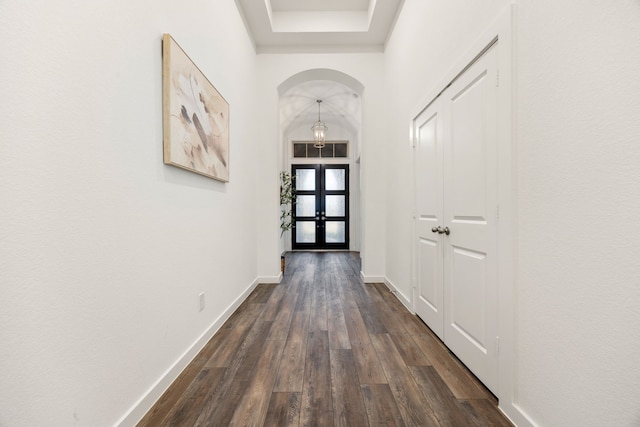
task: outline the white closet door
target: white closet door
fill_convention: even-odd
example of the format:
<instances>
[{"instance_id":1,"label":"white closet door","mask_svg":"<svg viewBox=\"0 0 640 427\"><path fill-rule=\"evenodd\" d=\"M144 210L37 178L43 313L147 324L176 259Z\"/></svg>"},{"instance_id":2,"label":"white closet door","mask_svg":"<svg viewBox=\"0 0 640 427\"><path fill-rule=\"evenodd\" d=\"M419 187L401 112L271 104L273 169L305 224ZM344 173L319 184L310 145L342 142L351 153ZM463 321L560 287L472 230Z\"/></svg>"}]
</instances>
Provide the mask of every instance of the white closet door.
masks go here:
<instances>
[{"instance_id":1,"label":"white closet door","mask_svg":"<svg viewBox=\"0 0 640 427\"><path fill-rule=\"evenodd\" d=\"M445 122L444 139L444 225L450 232L444 239L444 302L445 309L444 342L490 390L497 391L497 360L496 348L498 317L497 296L497 152L497 50L494 46L457 78L443 95Z\"/></svg>"},{"instance_id":2,"label":"white closet door","mask_svg":"<svg viewBox=\"0 0 640 427\"><path fill-rule=\"evenodd\" d=\"M498 329L497 256L497 51L495 45L468 68L413 121L415 148L415 196L416 214L414 239L417 295L414 306L417 313L471 371L491 390L497 393L498 372L497 345Z\"/></svg>"},{"instance_id":3,"label":"white closet door","mask_svg":"<svg viewBox=\"0 0 640 427\"><path fill-rule=\"evenodd\" d=\"M442 115L441 102L437 98L414 122L415 148L415 193L416 209L415 234L417 295L415 307L417 313L438 336L443 340L444 316L443 269L443 240L437 232L432 230L443 224L443 201L442 197L443 181Z\"/></svg>"}]
</instances>

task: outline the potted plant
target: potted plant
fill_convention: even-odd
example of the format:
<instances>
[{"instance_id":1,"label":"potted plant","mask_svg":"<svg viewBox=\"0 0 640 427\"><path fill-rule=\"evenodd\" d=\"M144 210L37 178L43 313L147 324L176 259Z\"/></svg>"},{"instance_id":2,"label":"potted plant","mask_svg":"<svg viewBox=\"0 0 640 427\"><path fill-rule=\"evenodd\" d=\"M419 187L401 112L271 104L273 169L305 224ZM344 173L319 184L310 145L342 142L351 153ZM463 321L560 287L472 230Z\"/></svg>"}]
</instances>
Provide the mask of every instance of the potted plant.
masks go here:
<instances>
[{"instance_id":1,"label":"potted plant","mask_svg":"<svg viewBox=\"0 0 640 427\"><path fill-rule=\"evenodd\" d=\"M281 237L287 231L293 228L293 207L295 203L295 176L288 172L281 171L280 174L280 202L281 210L280 221ZM285 264L285 259L284 255L281 255L281 271L284 272Z\"/></svg>"}]
</instances>

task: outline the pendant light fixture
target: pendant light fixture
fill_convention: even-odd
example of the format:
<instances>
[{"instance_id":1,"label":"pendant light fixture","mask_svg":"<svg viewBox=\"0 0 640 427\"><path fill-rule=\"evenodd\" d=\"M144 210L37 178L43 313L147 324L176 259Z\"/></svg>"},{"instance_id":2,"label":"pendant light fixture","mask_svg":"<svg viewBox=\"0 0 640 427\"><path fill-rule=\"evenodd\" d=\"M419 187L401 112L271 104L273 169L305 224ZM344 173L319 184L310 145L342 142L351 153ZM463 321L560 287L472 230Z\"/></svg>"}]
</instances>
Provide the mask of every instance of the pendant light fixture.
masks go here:
<instances>
[{"instance_id":1,"label":"pendant light fixture","mask_svg":"<svg viewBox=\"0 0 640 427\"><path fill-rule=\"evenodd\" d=\"M318 108L318 121L313 124L312 129L314 136L314 147L319 149L325 147L325 134L328 128L320 119L320 105L322 102L322 100L317 100Z\"/></svg>"}]
</instances>

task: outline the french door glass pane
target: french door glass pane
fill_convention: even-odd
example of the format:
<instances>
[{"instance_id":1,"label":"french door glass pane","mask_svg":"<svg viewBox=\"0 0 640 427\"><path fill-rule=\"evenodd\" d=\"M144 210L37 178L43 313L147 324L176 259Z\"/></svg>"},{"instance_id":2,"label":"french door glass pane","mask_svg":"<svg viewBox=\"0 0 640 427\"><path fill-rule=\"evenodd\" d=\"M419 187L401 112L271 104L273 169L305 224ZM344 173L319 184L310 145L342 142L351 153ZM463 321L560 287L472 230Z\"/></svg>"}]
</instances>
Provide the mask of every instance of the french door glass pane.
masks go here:
<instances>
[{"instance_id":1,"label":"french door glass pane","mask_svg":"<svg viewBox=\"0 0 640 427\"><path fill-rule=\"evenodd\" d=\"M316 179L315 176L315 169L298 169L296 172L296 190L303 191L316 191L315 184Z\"/></svg>"},{"instance_id":2,"label":"french door glass pane","mask_svg":"<svg viewBox=\"0 0 640 427\"><path fill-rule=\"evenodd\" d=\"M296 201L296 217L311 217L315 216L316 208L316 197L313 195L298 195Z\"/></svg>"},{"instance_id":3,"label":"french door glass pane","mask_svg":"<svg viewBox=\"0 0 640 427\"><path fill-rule=\"evenodd\" d=\"M345 225L344 221L327 221L325 227L325 235L326 243L345 243Z\"/></svg>"},{"instance_id":4,"label":"french door glass pane","mask_svg":"<svg viewBox=\"0 0 640 427\"><path fill-rule=\"evenodd\" d=\"M327 217L345 217L345 195L326 195L325 198L325 211Z\"/></svg>"},{"instance_id":5,"label":"french door glass pane","mask_svg":"<svg viewBox=\"0 0 640 427\"><path fill-rule=\"evenodd\" d=\"M336 191L345 190L345 169L325 169L325 189L329 191Z\"/></svg>"},{"instance_id":6,"label":"french door glass pane","mask_svg":"<svg viewBox=\"0 0 640 427\"><path fill-rule=\"evenodd\" d=\"M296 221L296 239L297 243L316 243L316 228L315 221Z\"/></svg>"},{"instance_id":7,"label":"french door glass pane","mask_svg":"<svg viewBox=\"0 0 640 427\"><path fill-rule=\"evenodd\" d=\"M306 164L304 165L292 165L292 171L296 178L295 184L296 194L294 212L294 230L292 230L292 249L349 249L349 225L348 221L349 209L348 188L349 184L348 165L333 164L329 165ZM310 150L321 151L310 147L306 147L308 156Z\"/></svg>"}]
</instances>

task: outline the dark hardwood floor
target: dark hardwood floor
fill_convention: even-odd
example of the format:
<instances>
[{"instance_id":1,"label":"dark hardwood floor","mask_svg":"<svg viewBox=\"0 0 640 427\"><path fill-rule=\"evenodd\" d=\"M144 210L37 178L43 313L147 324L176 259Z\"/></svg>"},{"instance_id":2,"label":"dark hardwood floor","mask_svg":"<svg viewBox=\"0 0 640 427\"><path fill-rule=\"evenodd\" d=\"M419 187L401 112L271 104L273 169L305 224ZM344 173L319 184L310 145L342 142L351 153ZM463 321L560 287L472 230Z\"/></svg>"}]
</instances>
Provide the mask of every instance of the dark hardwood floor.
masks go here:
<instances>
[{"instance_id":1,"label":"dark hardwood floor","mask_svg":"<svg viewBox=\"0 0 640 427\"><path fill-rule=\"evenodd\" d=\"M466 369L419 319L408 311L383 284L363 284L359 277L359 259L357 253L288 253L284 281L278 285L259 285L172 385L138 425L147 426L424 426L511 426L497 408L497 401Z\"/></svg>"}]
</instances>

